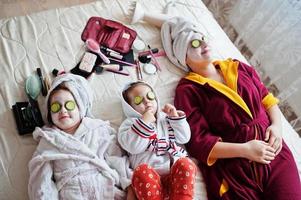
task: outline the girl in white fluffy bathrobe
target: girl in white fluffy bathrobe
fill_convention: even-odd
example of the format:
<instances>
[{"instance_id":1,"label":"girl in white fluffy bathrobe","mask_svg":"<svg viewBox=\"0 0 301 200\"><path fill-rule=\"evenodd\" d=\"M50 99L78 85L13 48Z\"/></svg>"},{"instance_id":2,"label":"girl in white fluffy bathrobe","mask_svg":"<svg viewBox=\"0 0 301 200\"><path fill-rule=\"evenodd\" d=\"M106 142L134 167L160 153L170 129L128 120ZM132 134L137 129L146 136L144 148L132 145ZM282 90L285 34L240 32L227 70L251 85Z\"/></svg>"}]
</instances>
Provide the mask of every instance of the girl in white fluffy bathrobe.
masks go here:
<instances>
[{"instance_id":1,"label":"girl in white fluffy bathrobe","mask_svg":"<svg viewBox=\"0 0 301 200\"><path fill-rule=\"evenodd\" d=\"M79 199L121 199L124 195L121 189L125 189L130 183L131 171L128 167L128 161L117 144L114 129L110 127L109 123L98 119L93 119L91 114L92 96L91 89L85 79L79 76L70 74L63 74L56 78L53 83L46 99L48 112L46 117L51 125L38 128L33 132L33 136L39 143L29 164L29 169L30 175L28 189L30 199L70 199L74 200Z\"/></svg>"}]
</instances>

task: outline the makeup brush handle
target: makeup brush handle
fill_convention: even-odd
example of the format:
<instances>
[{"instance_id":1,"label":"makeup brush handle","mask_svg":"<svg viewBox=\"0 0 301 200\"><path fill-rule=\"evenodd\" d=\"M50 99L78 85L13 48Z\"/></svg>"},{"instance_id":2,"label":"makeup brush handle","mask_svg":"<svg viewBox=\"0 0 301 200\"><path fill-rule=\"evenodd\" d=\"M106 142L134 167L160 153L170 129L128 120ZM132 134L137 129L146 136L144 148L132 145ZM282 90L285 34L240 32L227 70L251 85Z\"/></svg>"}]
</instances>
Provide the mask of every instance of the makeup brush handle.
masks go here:
<instances>
[{"instance_id":1,"label":"makeup brush handle","mask_svg":"<svg viewBox=\"0 0 301 200\"><path fill-rule=\"evenodd\" d=\"M105 63L108 64L110 63L110 61L107 56L106 56L100 51L97 52L98 54Z\"/></svg>"}]
</instances>

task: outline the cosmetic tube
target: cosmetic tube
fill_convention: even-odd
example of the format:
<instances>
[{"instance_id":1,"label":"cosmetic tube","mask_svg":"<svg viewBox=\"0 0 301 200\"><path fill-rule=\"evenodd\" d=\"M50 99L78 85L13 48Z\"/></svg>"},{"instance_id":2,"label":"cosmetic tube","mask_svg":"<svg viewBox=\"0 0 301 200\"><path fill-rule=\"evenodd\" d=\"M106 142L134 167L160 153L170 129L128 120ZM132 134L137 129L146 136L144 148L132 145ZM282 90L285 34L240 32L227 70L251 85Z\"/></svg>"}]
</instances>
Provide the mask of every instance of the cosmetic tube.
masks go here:
<instances>
[{"instance_id":1,"label":"cosmetic tube","mask_svg":"<svg viewBox=\"0 0 301 200\"><path fill-rule=\"evenodd\" d=\"M115 64L107 64L105 65L101 65L101 67L102 67L106 70L121 71L123 69L121 65Z\"/></svg>"},{"instance_id":2,"label":"cosmetic tube","mask_svg":"<svg viewBox=\"0 0 301 200\"><path fill-rule=\"evenodd\" d=\"M147 51L140 52L139 51L138 56L149 55L151 53L153 53L154 54L159 52L158 48L154 48L154 49L147 50Z\"/></svg>"},{"instance_id":3,"label":"cosmetic tube","mask_svg":"<svg viewBox=\"0 0 301 200\"><path fill-rule=\"evenodd\" d=\"M102 46L100 46L101 50L103 50L107 52L112 52L116 54L121 55L120 53L109 48Z\"/></svg>"},{"instance_id":4,"label":"cosmetic tube","mask_svg":"<svg viewBox=\"0 0 301 200\"><path fill-rule=\"evenodd\" d=\"M122 58L123 60L123 56L121 54L117 54L113 52L108 51L107 54L107 55L121 60Z\"/></svg>"}]
</instances>

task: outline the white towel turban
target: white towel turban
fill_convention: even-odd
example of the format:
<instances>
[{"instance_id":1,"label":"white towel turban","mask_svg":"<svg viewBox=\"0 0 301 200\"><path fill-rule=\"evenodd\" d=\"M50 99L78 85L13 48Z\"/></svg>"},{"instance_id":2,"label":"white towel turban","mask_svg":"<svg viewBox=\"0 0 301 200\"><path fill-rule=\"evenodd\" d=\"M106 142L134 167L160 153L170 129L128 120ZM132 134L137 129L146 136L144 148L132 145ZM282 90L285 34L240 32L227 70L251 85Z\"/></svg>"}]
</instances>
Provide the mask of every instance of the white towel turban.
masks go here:
<instances>
[{"instance_id":1,"label":"white towel turban","mask_svg":"<svg viewBox=\"0 0 301 200\"><path fill-rule=\"evenodd\" d=\"M163 47L169 60L178 67L185 71L189 72L189 68L186 63L186 55L188 46L193 39L199 39L204 35L200 32L200 28L195 24L191 22L184 18L178 17L173 17L164 22L161 28L161 36Z\"/></svg>"},{"instance_id":2,"label":"white towel turban","mask_svg":"<svg viewBox=\"0 0 301 200\"><path fill-rule=\"evenodd\" d=\"M49 96L52 91L58 86L63 83L68 89L72 94L79 108L81 118L86 117L93 117L91 110L92 108L93 97L93 93L91 88L88 83L88 81L84 78L78 75L75 75L70 73L66 73L58 76L54 79L50 88L48 92L48 94L46 98L46 107L48 104ZM47 112L47 115L51 113ZM46 110L48 111L48 106ZM49 120L48 115L47 117Z\"/></svg>"}]
</instances>

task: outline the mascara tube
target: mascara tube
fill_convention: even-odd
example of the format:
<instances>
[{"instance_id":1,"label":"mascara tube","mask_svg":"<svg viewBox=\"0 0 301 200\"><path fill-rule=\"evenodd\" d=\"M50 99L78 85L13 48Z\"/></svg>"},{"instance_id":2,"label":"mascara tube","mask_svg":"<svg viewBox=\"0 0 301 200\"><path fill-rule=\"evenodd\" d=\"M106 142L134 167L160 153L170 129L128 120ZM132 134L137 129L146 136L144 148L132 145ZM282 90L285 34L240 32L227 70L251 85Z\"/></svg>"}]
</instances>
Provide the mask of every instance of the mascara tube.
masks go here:
<instances>
[{"instance_id":1,"label":"mascara tube","mask_svg":"<svg viewBox=\"0 0 301 200\"><path fill-rule=\"evenodd\" d=\"M42 95L45 96L47 95L47 90L44 80L44 76L43 78L42 72L40 68L37 68L37 73L41 83L42 89L41 87L42 91Z\"/></svg>"}]
</instances>

